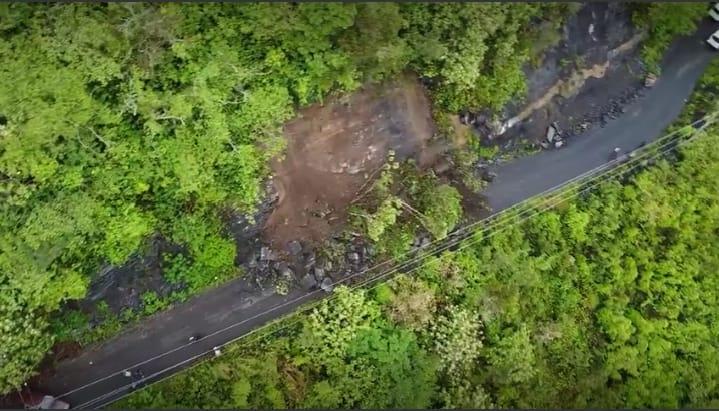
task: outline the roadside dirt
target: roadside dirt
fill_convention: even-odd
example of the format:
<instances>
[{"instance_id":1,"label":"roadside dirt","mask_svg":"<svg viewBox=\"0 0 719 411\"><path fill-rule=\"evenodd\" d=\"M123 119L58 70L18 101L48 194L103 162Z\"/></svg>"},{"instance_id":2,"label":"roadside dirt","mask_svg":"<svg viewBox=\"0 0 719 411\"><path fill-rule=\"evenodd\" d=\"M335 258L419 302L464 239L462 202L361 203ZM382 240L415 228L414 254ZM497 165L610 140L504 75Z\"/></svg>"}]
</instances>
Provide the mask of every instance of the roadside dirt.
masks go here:
<instances>
[{"instance_id":1,"label":"roadside dirt","mask_svg":"<svg viewBox=\"0 0 719 411\"><path fill-rule=\"evenodd\" d=\"M285 158L275 160L272 165L274 186L279 196L277 203L263 230L263 242L280 250L289 242L295 240L315 244L338 232L347 219L347 208L366 182L376 176L376 172L384 163L390 150L394 151L398 160L413 158L421 168L432 165L436 150L425 150L434 133L429 101L419 81L408 75L399 81L368 87L351 95L333 99L322 105L314 105L301 111L298 118L284 126L288 144Z\"/></svg>"}]
</instances>

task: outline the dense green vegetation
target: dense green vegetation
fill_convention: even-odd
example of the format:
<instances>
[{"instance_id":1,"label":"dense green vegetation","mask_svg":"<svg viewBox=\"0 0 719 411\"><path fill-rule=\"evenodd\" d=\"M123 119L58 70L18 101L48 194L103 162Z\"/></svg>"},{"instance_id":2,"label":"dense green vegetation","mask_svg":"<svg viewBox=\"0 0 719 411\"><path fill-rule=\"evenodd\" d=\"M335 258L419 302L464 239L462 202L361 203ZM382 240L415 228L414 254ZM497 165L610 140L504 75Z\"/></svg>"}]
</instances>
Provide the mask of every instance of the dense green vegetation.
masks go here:
<instances>
[{"instance_id":1,"label":"dense green vegetation","mask_svg":"<svg viewBox=\"0 0 719 411\"><path fill-rule=\"evenodd\" d=\"M561 4L195 4L0 4L0 287L2 331L0 393L19 385L54 343L47 319L67 301L83 298L90 280L105 264L120 265L143 250L151 234L158 234L183 248L182 257L167 255L166 279L186 287L180 296L145 297L148 313L202 288L236 275L234 242L223 232L220 210L251 212L262 195L260 184L267 174L267 160L282 149L280 127L298 105L319 101L333 91L351 91L364 82L382 80L409 68L432 80L436 103L450 111L467 106L498 108L525 89L520 67L527 58L537 22L560 20L569 8ZM88 327L80 312L71 312L52 327L60 338L98 339L119 327L117 321L83 338L67 326ZM127 312L121 318L132 319L139 313Z\"/></svg>"},{"instance_id":2,"label":"dense green vegetation","mask_svg":"<svg viewBox=\"0 0 719 411\"><path fill-rule=\"evenodd\" d=\"M403 163L396 162L391 152L389 158L378 177L365 193L360 194L360 200L350 213L354 217L353 225L378 247L379 254L383 257L397 258L409 250L417 235L422 232L428 233L435 239L441 240L456 226L462 216L461 197L457 189L448 184L443 184L431 170L427 172L418 172L414 163L410 161Z\"/></svg>"},{"instance_id":3,"label":"dense green vegetation","mask_svg":"<svg viewBox=\"0 0 719 411\"><path fill-rule=\"evenodd\" d=\"M519 224L512 224L489 235L477 233L470 248L432 258L413 277L403 276L368 291L337 289L334 299L323 303L284 332L235 346L233 352L137 393L115 405L122 408L371 407L452 407L475 408L498 407L604 407L609 408L676 407L716 407L719 403L719 257L715 247L719 234L719 151L719 127L714 125L675 155L621 182L609 181L596 190ZM709 68L682 117L684 124L698 115L719 110L719 63Z\"/></svg>"},{"instance_id":4,"label":"dense green vegetation","mask_svg":"<svg viewBox=\"0 0 719 411\"><path fill-rule=\"evenodd\" d=\"M679 35L687 35L692 33L696 30L698 22L705 17L708 11L708 4L694 2L674 3L655 2L657 3L634 3L633 19L638 26L647 30L648 35L642 47L642 56L650 71L659 72L659 63L664 53L674 38Z\"/></svg>"},{"instance_id":5,"label":"dense green vegetation","mask_svg":"<svg viewBox=\"0 0 719 411\"><path fill-rule=\"evenodd\" d=\"M261 183L268 174L267 160L282 150L281 124L292 116L296 107L324 100L330 93L351 91L366 82L385 80L408 68L428 80L437 109L450 112L466 108L499 108L525 91L521 66L541 50L534 41L573 9L569 4L226 4L108 4L15 4L0 4L0 255L0 392L7 392L25 380L56 340L75 340L85 344L105 338L141 316L152 313L199 290L238 275L234 241L226 234L221 216L228 210L250 214L262 197ZM390 185L404 184L408 188L396 196L373 189L360 223L385 255L396 255L407 249L416 231L422 229L441 239L461 217L458 192L430 175L418 176L399 168L387 176ZM155 233L181 247L182 253L162 256L165 280L184 288L168 296L149 291L142 295L143 308L114 313L101 301L95 312L102 325L91 328L86 315L76 310L59 312L68 301L84 298L89 283L105 265L121 265L142 252ZM674 35L690 31L699 6L676 6L681 19L665 21L673 9L660 5L642 6L648 11L638 20L652 30L645 57L654 62ZM383 338L418 338L395 332L392 323L378 317L387 327ZM429 358L419 339L408 353ZM551 44L553 35L540 42Z\"/></svg>"}]
</instances>

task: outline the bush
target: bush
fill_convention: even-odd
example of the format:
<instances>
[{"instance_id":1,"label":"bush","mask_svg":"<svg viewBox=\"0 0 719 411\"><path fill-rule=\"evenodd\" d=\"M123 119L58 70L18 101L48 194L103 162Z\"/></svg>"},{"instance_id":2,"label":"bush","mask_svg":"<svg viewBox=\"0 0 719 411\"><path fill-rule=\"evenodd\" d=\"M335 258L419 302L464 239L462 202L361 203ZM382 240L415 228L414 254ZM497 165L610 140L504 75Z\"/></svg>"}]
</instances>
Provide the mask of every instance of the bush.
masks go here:
<instances>
[{"instance_id":1,"label":"bush","mask_svg":"<svg viewBox=\"0 0 719 411\"><path fill-rule=\"evenodd\" d=\"M651 71L658 72L662 57L672 41L678 36L692 34L697 28L697 24L707 14L707 3L646 3L634 5L633 18L635 23L648 31L648 36L642 47L642 56Z\"/></svg>"}]
</instances>

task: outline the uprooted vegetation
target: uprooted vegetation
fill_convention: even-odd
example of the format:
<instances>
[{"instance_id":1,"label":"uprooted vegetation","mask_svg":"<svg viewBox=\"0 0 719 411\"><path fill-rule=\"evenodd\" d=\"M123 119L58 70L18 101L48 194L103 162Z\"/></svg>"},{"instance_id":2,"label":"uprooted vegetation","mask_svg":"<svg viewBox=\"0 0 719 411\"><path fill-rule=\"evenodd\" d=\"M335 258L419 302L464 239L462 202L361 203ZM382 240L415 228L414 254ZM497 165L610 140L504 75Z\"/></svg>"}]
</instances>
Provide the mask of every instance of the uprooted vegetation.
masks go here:
<instances>
[{"instance_id":1,"label":"uprooted vegetation","mask_svg":"<svg viewBox=\"0 0 719 411\"><path fill-rule=\"evenodd\" d=\"M239 275L236 246L220 216L228 210L251 215L261 200L271 158L283 151L282 126L300 106L325 101L332 93L351 92L366 83L389 79L410 68L424 80L437 107L452 112L468 107L497 109L524 92L523 64L535 53L532 42L545 26L555 27L570 9L564 4L216 4L110 4L50 5L0 4L0 194L0 275L3 334L0 353L5 360L0 369L0 391L9 391L26 379L56 340L98 341L119 331L122 326L201 290ZM156 259L163 281L171 285L168 292L145 290L138 295L139 305L112 312L104 302L98 302L92 314L63 308L87 295L88 284L108 267L119 266L146 252L158 236L169 244ZM457 221L442 222L433 205L402 197L418 214L406 207L386 213L373 227L377 240L406 249L407 226L420 227L439 236ZM455 193L446 184L426 190L448 205L453 208ZM476 154L458 152L455 164L470 164ZM481 184L465 170L462 183L478 188ZM399 241L381 240L393 234ZM386 224L394 213L396 224Z\"/></svg>"},{"instance_id":2,"label":"uprooted vegetation","mask_svg":"<svg viewBox=\"0 0 719 411\"><path fill-rule=\"evenodd\" d=\"M281 124L292 116L294 106L320 101L333 91L352 91L364 82L386 79L409 67L430 82L437 103L452 111L468 104L497 107L522 91L521 65L533 35L529 21L556 18L566 8L560 4L284 4L280 5L110 4L49 5L3 4L0 8L0 53L3 63L0 69L0 183L2 187L0 258L4 335L14 337L2 347L4 359L0 388L4 392L21 383L54 342L48 330L48 317L68 301L83 298L90 280L106 265L119 265L145 250L150 235L156 233L181 247L183 258L169 258L173 280L190 293L236 275L234 242L224 232L219 210L253 211L262 196L261 183L268 174L268 159L282 150Z\"/></svg>"},{"instance_id":3,"label":"uprooted vegetation","mask_svg":"<svg viewBox=\"0 0 719 411\"><path fill-rule=\"evenodd\" d=\"M372 185L355 199L355 206L350 213L354 218L353 225L366 235L377 247L377 251L383 256L396 258L410 250L421 231L429 234L436 240L444 239L447 235L459 222L462 216L461 197L457 189L448 184L442 184L431 169L424 172L418 171L414 163L410 161L400 163L395 160L394 154L390 152L387 162ZM430 238L426 237L421 245Z\"/></svg>"},{"instance_id":4,"label":"uprooted vegetation","mask_svg":"<svg viewBox=\"0 0 719 411\"><path fill-rule=\"evenodd\" d=\"M694 141L650 167L618 181L609 180L592 191L524 221L514 221L488 236L478 231L464 249L429 258L413 276L402 276L369 290L338 289L333 299L327 300L287 330L284 323L276 324L282 331L237 344L223 356L135 394L115 405L119 408L456 408L717 407L719 390L717 292L719 257L714 248L719 230L719 193L717 189L719 129L714 125L696 135ZM675 129L696 133L687 123L708 112L717 112L717 64L711 65ZM374 189L382 194L384 184Z\"/></svg>"}]
</instances>

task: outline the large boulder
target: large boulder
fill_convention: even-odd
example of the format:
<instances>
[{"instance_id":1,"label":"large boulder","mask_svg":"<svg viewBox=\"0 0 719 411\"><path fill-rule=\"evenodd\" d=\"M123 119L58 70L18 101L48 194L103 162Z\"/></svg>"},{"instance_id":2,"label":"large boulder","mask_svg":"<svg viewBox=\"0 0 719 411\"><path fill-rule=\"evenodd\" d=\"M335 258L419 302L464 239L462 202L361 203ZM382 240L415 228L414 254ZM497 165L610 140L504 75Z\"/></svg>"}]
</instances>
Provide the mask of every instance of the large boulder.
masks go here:
<instances>
[{"instance_id":1,"label":"large boulder","mask_svg":"<svg viewBox=\"0 0 719 411\"><path fill-rule=\"evenodd\" d=\"M316 288L318 284L318 282L314 276L310 274L306 274L308 275L303 276L301 280L300 279L300 284L303 289L308 291Z\"/></svg>"},{"instance_id":2,"label":"large boulder","mask_svg":"<svg viewBox=\"0 0 719 411\"><path fill-rule=\"evenodd\" d=\"M291 255L299 255L302 251L302 246L300 242L296 240L294 240L289 242L287 248Z\"/></svg>"},{"instance_id":3,"label":"large boulder","mask_svg":"<svg viewBox=\"0 0 719 411\"><path fill-rule=\"evenodd\" d=\"M644 81L644 86L649 88L654 86L657 80L658 79L656 75L652 73L651 73L647 75Z\"/></svg>"},{"instance_id":4,"label":"large boulder","mask_svg":"<svg viewBox=\"0 0 719 411\"><path fill-rule=\"evenodd\" d=\"M324 291L329 293L333 291L334 287L332 283L332 281L329 277L325 277L320 284L320 288Z\"/></svg>"}]
</instances>

